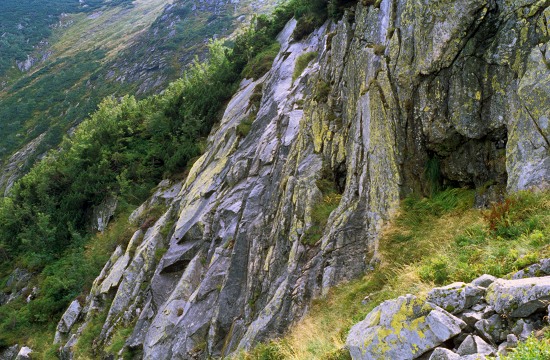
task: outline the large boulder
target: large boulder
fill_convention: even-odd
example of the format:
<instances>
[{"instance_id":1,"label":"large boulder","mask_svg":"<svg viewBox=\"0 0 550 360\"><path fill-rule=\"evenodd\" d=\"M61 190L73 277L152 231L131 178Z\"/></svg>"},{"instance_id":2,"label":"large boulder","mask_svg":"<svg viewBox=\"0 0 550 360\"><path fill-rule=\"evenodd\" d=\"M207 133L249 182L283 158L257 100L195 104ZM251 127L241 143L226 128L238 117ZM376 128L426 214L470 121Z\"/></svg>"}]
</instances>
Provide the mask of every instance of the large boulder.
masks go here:
<instances>
[{"instance_id":1,"label":"large boulder","mask_svg":"<svg viewBox=\"0 0 550 360\"><path fill-rule=\"evenodd\" d=\"M550 297L550 276L545 277L508 280L500 279L491 284L487 290L486 300L494 309L497 313L506 315L510 317L526 317L540 309L546 308Z\"/></svg>"},{"instance_id":2,"label":"large boulder","mask_svg":"<svg viewBox=\"0 0 550 360\"><path fill-rule=\"evenodd\" d=\"M485 293L485 289L477 286L461 282L457 282L447 286L431 289L426 300L442 308L451 313L456 314L462 312L462 311L471 307L482 298Z\"/></svg>"},{"instance_id":3,"label":"large boulder","mask_svg":"<svg viewBox=\"0 0 550 360\"><path fill-rule=\"evenodd\" d=\"M347 339L347 345L354 360L393 359L414 359L459 334L466 325L463 321L437 306L419 299L412 295L406 295L394 300L386 301L369 313L363 321L357 324L351 329Z\"/></svg>"}]
</instances>

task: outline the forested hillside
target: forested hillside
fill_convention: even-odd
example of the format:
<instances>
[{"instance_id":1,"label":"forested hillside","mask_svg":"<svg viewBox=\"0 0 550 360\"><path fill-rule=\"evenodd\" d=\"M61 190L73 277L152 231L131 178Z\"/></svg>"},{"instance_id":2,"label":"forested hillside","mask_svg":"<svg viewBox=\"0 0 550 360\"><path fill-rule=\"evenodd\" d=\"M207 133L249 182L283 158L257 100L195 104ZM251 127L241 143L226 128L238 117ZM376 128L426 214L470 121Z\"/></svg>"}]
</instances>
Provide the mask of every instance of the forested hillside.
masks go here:
<instances>
[{"instance_id":1,"label":"forested hillside","mask_svg":"<svg viewBox=\"0 0 550 360\"><path fill-rule=\"evenodd\" d=\"M253 12L261 13L269 10L275 1L268 1L257 4L248 0L237 4L203 2L198 6L191 0L88 1L80 3L76 0L44 2L24 2L6 1L6 11L2 12L1 26L6 28L2 38L0 56L0 122L0 163L4 164L4 171L0 177L0 191L10 187L15 179L28 170L37 157L43 156L47 150L59 144L63 136L90 114L106 96L122 96L130 94L140 98L162 90L172 81L179 77L196 55L204 59L209 41L213 35L226 36L251 19ZM23 157L14 153L28 145Z\"/></svg>"}]
</instances>

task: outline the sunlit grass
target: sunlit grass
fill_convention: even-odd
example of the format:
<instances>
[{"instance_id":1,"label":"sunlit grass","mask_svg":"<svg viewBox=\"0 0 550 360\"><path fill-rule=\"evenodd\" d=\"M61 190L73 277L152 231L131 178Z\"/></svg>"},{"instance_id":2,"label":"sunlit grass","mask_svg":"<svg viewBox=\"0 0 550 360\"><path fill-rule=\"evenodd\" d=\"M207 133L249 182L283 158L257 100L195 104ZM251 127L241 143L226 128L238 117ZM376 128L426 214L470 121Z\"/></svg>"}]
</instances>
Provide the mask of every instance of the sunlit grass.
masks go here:
<instances>
[{"instance_id":1,"label":"sunlit grass","mask_svg":"<svg viewBox=\"0 0 550 360\"><path fill-rule=\"evenodd\" d=\"M379 245L380 262L374 271L370 272L362 278L333 288L325 298L314 300L309 312L299 323L292 327L286 336L276 341L262 345L248 353L241 353L235 358L248 360L271 359L284 359L303 360L308 359L345 360L348 355L345 351L337 352L344 346L347 333L352 325L360 321L375 307L386 300L410 293L423 296L435 286L456 281L470 281L485 272L499 277L520 269L550 255L550 192L536 193L524 192L511 196L512 205L507 213L502 216L494 230L489 229L487 221L491 211L472 208L474 192L469 190L453 189L439 193L428 199L410 198L403 201L400 212L382 234ZM369 299L362 303L367 295Z\"/></svg>"}]
</instances>

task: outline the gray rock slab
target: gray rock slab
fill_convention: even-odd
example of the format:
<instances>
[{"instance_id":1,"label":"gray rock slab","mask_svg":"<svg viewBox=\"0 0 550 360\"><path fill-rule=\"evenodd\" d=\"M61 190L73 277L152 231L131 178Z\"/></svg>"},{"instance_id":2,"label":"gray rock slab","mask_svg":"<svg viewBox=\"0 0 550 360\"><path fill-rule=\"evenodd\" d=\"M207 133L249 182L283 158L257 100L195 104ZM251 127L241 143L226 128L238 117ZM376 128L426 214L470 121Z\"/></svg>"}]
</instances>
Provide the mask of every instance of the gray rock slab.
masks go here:
<instances>
[{"instance_id":1,"label":"gray rock slab","mask_svg":"<svg viewBox=\"0 0 550 360\"><path fill-rule=\"evenodd\" d=\"M548 301L550 301L550 277L546 277L506 280L500 279L491 284L487 290L486 300L495 310L498 314L505 314L510 317L527 317L539 309L547 307Z\"/></svg>"}]
</instances>

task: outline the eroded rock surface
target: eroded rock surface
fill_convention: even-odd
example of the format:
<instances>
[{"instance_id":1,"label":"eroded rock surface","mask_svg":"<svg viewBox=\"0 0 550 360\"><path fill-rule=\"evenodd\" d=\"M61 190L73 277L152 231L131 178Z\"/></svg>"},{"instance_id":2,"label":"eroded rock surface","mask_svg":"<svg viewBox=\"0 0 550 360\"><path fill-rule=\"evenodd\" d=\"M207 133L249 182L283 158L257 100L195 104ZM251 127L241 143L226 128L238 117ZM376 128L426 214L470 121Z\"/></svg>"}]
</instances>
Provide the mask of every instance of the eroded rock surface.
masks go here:
<instances>
[{"instance_id":1,"label":"eroded rock surface","mask_svg":"<svg viewBox=\"0 0 550 360\"><path fill-rule=\"evenodd\" d=\"M130 218L141 225L125 251L118 248L96 281L83 310L83 321L71 335L77 338L95 310L107 313L96 351L101 353L118 329L128 327L133 331L125 346L146 359L177 359L221 357L282 333L306 312L310 300L341 281L362 275L376 255L378 233L397 206L401 196L414 192L428 194L435 185L472 186L496 199L502 192L545 186L550 178L548 144L547 53L549 7L547 2L488 0L422 2L407 0L382 0L378 7L360 3L337 23L328 23L299 43L291 38L296 23L293 19L278 37L282 48L269 73L256 81L244 81L226 109L223 119L208 139L207 149L182 183L161 186L157 194ZM430 342L419 336L417 347L407 348L411 355L428 351L466 325L435 305L410 311L433 335ZM508 334L490 332L490 325L499 325L493 311L485 305L464 317L470 328L480 328L485 342ZM319 234L313 234L315 208L326 200L319 182L332 186L338 202ZM295 81L291 80L297 58L308 51L318 55ZM166 205L167 212L151 224L142 222L153 203ZM460 295L452 312L464 311L479 295ZM449 325L446 336L440 335L424 321L433 312L433 324ZM253 118L249 133L236 131L240 123ZM425 177L427 166L441 175L430 181ZM473 289L488 286L492 279L484 279L480 285L468 285ZM534 324L517 324L519 334ZM259 105L250 100L261 94Z\"/></svg>"},{"instance_id":2,"label":"eroded rock surface","mask_svg":"<svg viewBox=\"0 0 550 360\"><path fill-rule=\"evenodd\" d=\"M350 331L346 343L353 359L414 359L459 334L466 325L463 321L440 308L434 305L416 298L412 295L407 295L394 300L386 301L373 310L363 321L355 325Z\"/></svg>"}]
</instances>

